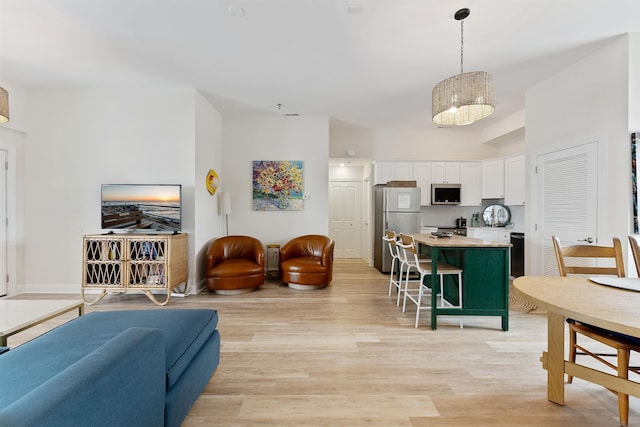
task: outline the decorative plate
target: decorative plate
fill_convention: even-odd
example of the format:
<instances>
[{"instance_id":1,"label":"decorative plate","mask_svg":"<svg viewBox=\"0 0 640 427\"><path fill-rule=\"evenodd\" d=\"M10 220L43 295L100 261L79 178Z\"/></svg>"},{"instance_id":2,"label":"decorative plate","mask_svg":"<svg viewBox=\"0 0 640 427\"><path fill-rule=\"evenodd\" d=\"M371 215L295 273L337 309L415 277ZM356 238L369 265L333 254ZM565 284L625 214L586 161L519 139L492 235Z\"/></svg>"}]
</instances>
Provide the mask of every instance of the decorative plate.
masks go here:
<instances>
[{"instance_id":1,"label":"decorative plate","mask_svg":"<svg viewBox=\"0 0 640 427\"><path fill-rule=\"evenodd\" d=\"M211 169L207 174L206 181L206 187L208 191L211 195L214 195L220 183L220 179L218 175L215 170Z\"/></svg>"},{"instance_id":2,"label":"decorative plate","mask_svg":"<svg viewBox=\"0 0 640 427\"><path fill-rule=\"evenodd\" d=\"M483 220L486 226L496 226L501 227L505 226L510 222L511 218L510 210L506 206L500 205L490 205L484 210L483 215Z\"/></svg>"}]
</instances>

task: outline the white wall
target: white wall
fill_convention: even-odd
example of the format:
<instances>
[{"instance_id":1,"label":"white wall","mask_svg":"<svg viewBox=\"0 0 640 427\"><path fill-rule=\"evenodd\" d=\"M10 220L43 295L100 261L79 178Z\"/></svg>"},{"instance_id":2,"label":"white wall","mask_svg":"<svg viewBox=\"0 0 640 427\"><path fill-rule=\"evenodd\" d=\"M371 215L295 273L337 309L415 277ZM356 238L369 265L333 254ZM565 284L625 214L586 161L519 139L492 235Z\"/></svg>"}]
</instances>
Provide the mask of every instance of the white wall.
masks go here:
<instances>
[{"instance_id":1,"label":"white wall","mask_svg":"<svg viewBox=\"0 0 640 427\"><path fill-rule=\"evenodd\" d=\"M382 160L474 160L498 157L498 148L494 145L482 143L480 132L471 125L467 127L434 129L390 130L377 130L342 127L332 127L330 158L343 158L347 156L347 149L355 149L355 157Z\"/></svg>"},{"instance_id":2,"label":"white wall","mask_svg":"<svg viewBox=\"0 0 640 427\"><path fill-rule=\"evenodd\" d=\"M630 49L629 36L621 36L606 46L527 91L526 96L526 154L529 161L538 153L595 136L606 144L605 172L601 175L605 190L598 201L603 207L602 229L599 237L608 240L614 236L624 239L630 231L631 193L630 170L629 101L629 87L638 87L638 74L630 76L629 52L640 47L635 36L635 45ZM526 218L533 218L533 207L528 203L525 212ZM533 254L535 249L528 245L536 243L529 238L527 242L527 255ZM528 224L528 235L534 236L533 224ZM526 200L531 200L530 190L531 176L528 180L529 193ZM633 94L636 103L639 94Z\"/></svg>"},{"instance_id":3,"label":"white wall","mask_svg":"<svg viewBox=\"0 0 640 427\"><path fill-rule=\"evenodd\" d=\"M497 157L508 157L523 154L525 150L525 128L520 128L508 133L485 143L485 144L490 145L495 147L498 153Z\"/></svg>"},{"instance_id":4,"label":"white wall","mask_svg":"<svg viewBox=\"0 0 640 427\"><path fill-rule=\"evenodd\" d=\"M629 111L628 117L629 121L629 132L640 132L640 48L640 33L629 34Z\"/></svg>"},{"instance_id":5,"label":"white wall","mask_svg":"<svg viewBox=\"0 0 640 427\"><path fill-rule=\"evenodd\" d=\"M20 83L4 77L0 71L0 86L7 90L9 94L10 121L4 124L0 125L0 129L10 129L25 132L27 131L28 111L28 90Z\"/></svg>"},{"instance_id":6,"label":"white wall","mask_svg":"<svg viewBox=\"0 0 640 427\"><path fill-rule=\"evenodd\" d=\"M209 242L225 232L218 210L220 190L232 193L231 233L253 235L265 243L283 243L297 235L311 233L328 234L328 172L329 130L327 117L252 117L223 119L201 94L192 89L48 89L25 91L12 99L15 105L28 105L24 114L12 111L12 123L23 128L16 142L13 130L0 128L0 143L9 143L19 151L18 161L30 173L18 180L19 196L25 199L17 214L24 222L24 236L16 244L20 251L17 262L19 282L11 292L57 292L78 293L81 280L82 262L81 238L83 234L100 232L100 183L181 183L183 187L183 230L189 234L189 291L202 285L206 250ZM255 212L251 210L251 160L290 159L304 161L304 193L310 196L303 212ZM215 169L223 180L215 197L206 192L205 178L209 169Z\"/></svg>"},{"instance_id":7,"label":"white wall","mask_svg":"<svg viewBox=\"0 0 640 427\"><path fill-rule=\"evenodd\" d=\"M282 244L296 236L306 234L328 234L328 169L329 147L329 121L327 117L300 116L296 117L276 116L254 116L225 118L223 133L224 140L223 153L224 163L221 176L221 190L231 192L231 214L229 218L229 235L249 235L258 239L264 244ZM252 164L253 160L303 160L304 194L310 197L305 203L304 211L294 211L272 212L252 210Z\"/></svg>"},{"instance_id":8,"label":"white wall","mask_svg":"<svg viewBox=\"0 0 640 427\"><path fill-rule=\"evenodd\" d=\"M25 279L27 292L78 292L81 279L82 254L81 239L83 234L100 232L100 183L179 183L183 185L183 230L190 234L189 254L195 253L195 174L196 167L195 134L195 91L190 89L42 89L30 92L29 129L25 150L26 173L24 179ZM194 281L194 256L190 255L190 283Z\"/></svg>"},{"instance_id":9,"label":"white wall","mask_svg":"<svg viewBox=\"0 0 640 427\"><path fill-rule=\"evenodd\" d=\"M210 241L224 234L221 228L219 211L220 191L212 196L206 188L206 177L210 169L220 172L223 166L222 149L222 118L219 113L200 93L196 93L195 142L195 232L190 236L194 246L195 257L190 256L190 262L195 260L195 281L197 288L203 288L206 270L206 254Z\"/></svg>"},{"instance_id":10,"label":"white wall","mask_svg":"<svg viewBox=\"0 0 640 427\"><path fill-rule=\"evenodd\" d=\"M346 164L343 166L329 166L329 179L336 180L355 180L362 181L364 178L364 165L352 165Z\"/></svg>"}]
</instances>

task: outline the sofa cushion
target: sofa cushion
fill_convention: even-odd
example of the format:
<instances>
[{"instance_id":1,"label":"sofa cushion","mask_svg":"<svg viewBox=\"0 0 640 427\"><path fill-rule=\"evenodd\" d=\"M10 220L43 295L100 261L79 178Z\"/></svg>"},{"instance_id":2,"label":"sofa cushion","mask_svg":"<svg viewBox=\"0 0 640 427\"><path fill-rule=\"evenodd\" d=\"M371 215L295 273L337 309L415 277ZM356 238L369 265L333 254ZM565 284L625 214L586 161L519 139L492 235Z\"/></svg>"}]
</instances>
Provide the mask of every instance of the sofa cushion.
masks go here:
<instances>
[{"instance_id":1,"label":"sofa cushion","mask_svg":"<svg viewBox=\"0 0 640 427\"><path fill-rule=\"evenodd\" d=\"M216 329L218 321L217 311L206 309L154 309L150 310L141 310L96 312L85 315L85 321L82 325L78 325L78 332L90 340L98 329L103 336L115 335L120 331L129 327L142 327L157 328L161 330L164 336L167 379L167 389L174 384L204 344Z\"/></svg>"},{"instance_id":2,"label":"sofa cushion","mask_svg":"<svg viewBox=\"0 0 640 427\"><path fill-rule=\"evenodd\" d=\"M133 327L157 328L162 331L164 340L166 371L166 388L175 383L202 346L215 331L218 320L217 311L205 309L151 309L121 311L95 312L84 315L58 327L33 340L22 345L0 356L0 378L11 383L11 372L15 369L31 372L28 378L22 378L13 385L16 396L24 394L51 378L128 328ZM6 405L0 392L0 407Z\"/></svg>"},{"instance_id":3,"label":"sofa cushion","mask_svg":"<svg viewBox=\"0 0 640 427\"><path fill-rule=\"evenodd\" d=\"M0 357L3 386L0 392L0 426L18 426L41 427L71 425L89 425L94 427L121 426L162 426L164 419L165 393L164 387L166 380L163 340L161 330L149 328L129 328L61 371L25 393L22 383L32 383L31 376L40 377L38 369L25 370L20 364L22 359L28 358L28 352L23 345ZM37 355L44 364L47 359L56 358L56 354L45 353Z\"/></svg>"}]
</instances>

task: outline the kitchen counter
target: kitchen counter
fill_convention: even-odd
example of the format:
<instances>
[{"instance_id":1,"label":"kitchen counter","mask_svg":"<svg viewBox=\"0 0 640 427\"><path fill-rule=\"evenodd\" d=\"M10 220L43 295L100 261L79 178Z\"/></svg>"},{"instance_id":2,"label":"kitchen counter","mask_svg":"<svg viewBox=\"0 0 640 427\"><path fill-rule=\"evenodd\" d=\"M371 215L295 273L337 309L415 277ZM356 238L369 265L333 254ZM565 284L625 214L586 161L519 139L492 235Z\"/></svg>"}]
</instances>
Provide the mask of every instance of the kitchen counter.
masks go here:
<instances>
[{"instance_id":1,"label":"kitchen counter","mask_svg":"<svg viewBox=\"0 0 640 427\"><path fill-rule=\"evenodd\" d=\"M499 227L483 226L471 227L467 227L468 230L499 230L507 232L524 232L525 227L522 225L523 226L505 227Z\"/></svg>"},{"instance_id":2,"label":"kitchen counter","mask_svg":"<svg viewBox=\"0 0 640 427\"><path fill-rule=\"evenodd\" d=\"M439 238L431 235L413 234L414 238L418 244L420 252L432 256L432 274L425 279L430 281L433 290L440 286L437 271L438 262L444 262L462 269L462 291L460 296L458 289L457 278L452 275L443 275L442 290L443 298L456 307L462 298L461 308L455 307L437 307L437 292L431 292L431 329L437 329L437 317L441 315L472 316L500 316L502 329L508 331L509 285L509 258L511 243L503 241L485 240L456 235L446 238Z\"/></svg>"},{"instance_id":3,"label":"kitchen counter","mask_svg":"<svg viewBox=\"0 0 640 427\"><path fill-rule=\"evenodd\" d=\"M443 248L460 247L509 247L512 245L508 242L504 242L491 240L473 238L464 236L454 235L450 237L437 237L432 235L418 234L413 234L414 239L419 243L429 246L434 246Z\"/></svg>"}]
</instances>

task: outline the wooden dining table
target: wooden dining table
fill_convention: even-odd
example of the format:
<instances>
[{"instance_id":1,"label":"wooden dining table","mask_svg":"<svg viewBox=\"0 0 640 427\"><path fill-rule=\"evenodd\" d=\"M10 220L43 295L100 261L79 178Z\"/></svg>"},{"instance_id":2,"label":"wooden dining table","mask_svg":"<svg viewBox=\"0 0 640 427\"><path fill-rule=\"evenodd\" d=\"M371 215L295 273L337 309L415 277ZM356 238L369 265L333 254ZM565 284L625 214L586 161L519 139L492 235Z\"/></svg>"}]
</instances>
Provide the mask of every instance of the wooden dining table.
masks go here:
<instances>
[{"instance_id":1,"label":"wooden dining table","mask_svg":"<svg viewBox=\"0 0 640 427\"><path fill-rule=\"evenodd\" d=\"M548 312L548 349L542 353L541 361L544 369L548 371L547 397L549 401L564 405L564 375L568 374L605 387L609 389L640 397L640 383L629 379L619 378L615 375L565 360L565 319L569 318L620 333L640 338L640 292L601 285L593 282L587 277L558 277L524 276L514 280L515 291L534 304Z\"/></svg>"}]
</instances>

